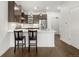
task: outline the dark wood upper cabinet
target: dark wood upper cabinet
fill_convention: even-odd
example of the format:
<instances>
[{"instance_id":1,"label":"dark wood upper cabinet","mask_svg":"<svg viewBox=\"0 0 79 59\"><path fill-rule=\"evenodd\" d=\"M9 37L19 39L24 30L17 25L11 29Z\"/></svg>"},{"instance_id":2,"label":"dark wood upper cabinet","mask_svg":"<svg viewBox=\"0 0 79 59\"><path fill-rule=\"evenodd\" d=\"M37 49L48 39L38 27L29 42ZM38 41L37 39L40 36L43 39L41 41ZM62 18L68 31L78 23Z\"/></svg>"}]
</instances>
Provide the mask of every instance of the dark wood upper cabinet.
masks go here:
<instances>
[{"instance_id":1,"label":"dark wood upper cabinet","mask_svg":"<svg viewBox=\"0 0 79 59\"><path fill-rule=\"evenodd\" d=\"M20 22L21 14L21 6L19 6L13 1L8 1L8 22ZM18 7L18 10L15 10L15 7Z\"/></svg>"},{"instance_id":2,"label":"dark wood upper cabinet","mask_svg":"<svg viewBox=\"0 0 79 59\"><path fill-rule=\"evenodd\" d=\"M38 24L39 22L39 15L33 15L33 23Z\"/></svg>"},{"instance_id":3,"label":"dark wood upper cabinet","mask_svg":"<svg viewBox=\"0 0 79 59\"><path fill-rule=\"evenodd\" d=\"M25 15L25 20L27 24L28 22L28 15Z\"/></svg>"},{"instance_id":4,"label":"dark wood upper cabinet","mask_svg":"<svg viewBox=\"0 0 79 59\"><path fill-rule=\"evenodd\" d=\"M39 19L42 20L47 20L47 14L41 14L43 15L39 15Z\"/></svg>"},{"instance_id":5,"label":"dark wood upper cabinet","mask_svg":"<svg viewBox=\"0 0 79 59\"><path fill-rule=\"evenodd\" d=\"M16 22L16 20L14 18L14 8L15 2L13 1L8 1L8 22Z\"/></svg>"},{"instance_id":6,"label":"dark wood upper cabinet","mask_svg":"<svg viewBox=\"0 0 79 59\"><path fill-rule=\"evenodd\" d=\"M38 24L39 22L39 20L47 20L47 14L43 14L42 16L38 15L33 15L33 22L34 24Z\"/></svg>"},{"instance_id":7,"label":"dark wood upper cabinet","mask_svg":"<svg viewBox=\"0 0 79 59\"><path fill-rule=\"evenodd\" d=\"M43 18L41 19L46 20L47 20L47 14L43 14L42 16Z\"/></svg>"}]
</instances>

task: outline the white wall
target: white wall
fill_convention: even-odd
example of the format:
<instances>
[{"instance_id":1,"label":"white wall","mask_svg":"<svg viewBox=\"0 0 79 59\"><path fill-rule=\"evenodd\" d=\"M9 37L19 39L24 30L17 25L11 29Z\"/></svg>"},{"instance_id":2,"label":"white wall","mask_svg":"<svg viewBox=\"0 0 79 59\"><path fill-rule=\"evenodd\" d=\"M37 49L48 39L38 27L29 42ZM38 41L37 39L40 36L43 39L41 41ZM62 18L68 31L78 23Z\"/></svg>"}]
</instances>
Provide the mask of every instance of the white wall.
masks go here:
<instances>
[{"instance_id":1,"label":"white wall","mask_svg":"<svg viewBox=\"0 0 79 59\"><path fill-rule=\"evenodd\" d=\"M65 8L63 8L61 12L61 13L60 26L59 24L60 28L61 40L62 40L67 43L79 49L79 7L73 8L71 9L67 7Z\"/></svg>"},{"instance_id":2,"label":"white wall","mask_svg":"<svg viewBox=\"0 0 79 59\"><path fill-rule=\"evenodd\" d=\"M9 47L9 42L10 44L9 40L10 42L8 35L9 37L7 30L8 32L8 2L6 2L2 1L2 3L0 0L0 57Z\"/></svg>"}]
</instances>

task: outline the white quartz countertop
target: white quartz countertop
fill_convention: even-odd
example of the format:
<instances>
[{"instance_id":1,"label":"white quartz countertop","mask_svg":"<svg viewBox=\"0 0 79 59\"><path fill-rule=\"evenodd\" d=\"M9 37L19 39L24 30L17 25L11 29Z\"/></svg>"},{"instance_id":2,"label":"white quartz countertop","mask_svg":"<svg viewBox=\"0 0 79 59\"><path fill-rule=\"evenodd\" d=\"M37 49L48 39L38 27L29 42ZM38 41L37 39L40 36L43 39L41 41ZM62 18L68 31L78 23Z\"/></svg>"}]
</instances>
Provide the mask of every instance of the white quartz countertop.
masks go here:
<instances>
[{"instance_id":1,"label":"white quartz countertop","mask_svg":"<svg viewBox=\"0 0 79 59\"><path fill-rule=\"evenodd\" d=\"M8 30L8 32L12 32L16 31L23 30L23 32L28 32L28 29L16 29L14 30ZM56 32L53 30L43 30L37 29L38 32ZM34 29L33 28L33 30L34 30Z\"/></svg>"}]
</instances>

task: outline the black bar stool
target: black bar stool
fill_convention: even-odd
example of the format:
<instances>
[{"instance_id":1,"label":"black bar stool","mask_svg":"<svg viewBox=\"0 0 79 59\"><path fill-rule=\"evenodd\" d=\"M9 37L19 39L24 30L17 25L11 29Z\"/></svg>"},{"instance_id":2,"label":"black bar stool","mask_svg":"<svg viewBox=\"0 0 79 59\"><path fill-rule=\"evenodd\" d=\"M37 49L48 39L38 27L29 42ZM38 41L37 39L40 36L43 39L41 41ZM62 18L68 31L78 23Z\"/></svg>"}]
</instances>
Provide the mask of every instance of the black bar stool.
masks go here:
<instances>
[{"instance_id":1,"label":"black bar stool","mask_svg":"<svg viewBox=\"0 0 79 59\"><path fill-rule=\"evenodd\" d=\"M19 46L22 46L22 52L23 50L23 46L27 47L26 46L26 38L27 37L23 36L23 31L19 30L21 31L14 31L14 35L15 41L14 54L16 51L16 50L17 45L19 49ZM23 43L18 43L21 41Z\"/></svg>"},{"instance_id":2,"label":"black bar stool","mask_svg":"<svg viewBox=\"0 0 79 59\"><path fill-rule=\"evenodd\" d=\"M35 46L36 48L36 53L37 51L37 30L28 30L28 34L29 42L28 41L29 45L28 43L29 47L28 45L28 50L30 53L30 48L31 46ZM32 41L35 41L35 43L30 42Z\"/></svg>"}]
</instances>

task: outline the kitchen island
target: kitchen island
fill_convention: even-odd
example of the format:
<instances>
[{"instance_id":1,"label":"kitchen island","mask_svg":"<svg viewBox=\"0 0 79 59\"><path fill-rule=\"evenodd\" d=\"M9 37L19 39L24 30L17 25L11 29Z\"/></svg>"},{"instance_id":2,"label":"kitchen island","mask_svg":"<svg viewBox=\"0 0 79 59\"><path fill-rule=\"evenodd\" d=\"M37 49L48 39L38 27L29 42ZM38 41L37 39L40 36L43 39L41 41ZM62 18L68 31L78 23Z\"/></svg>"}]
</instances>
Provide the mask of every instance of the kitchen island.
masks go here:
<instances>
[{"instance_id":1,"label":"kitchen island","mask_svg":"<svg viewBox=\"0 0 79 59\"><path fill-rule=\"evenodd\" d=\"M55 46L54 39L55 41L54 33L55 35L55 31L53 30L39 30L38 28L37 32L38 30L37 37L37 46L40 47L54 47ZM14 47L14 31L8 31L10 38L10 47ZM23 32L26 37L26 47L28 47L28 30L26 29L15 29L18 30L23 30Z\"/></svg>"}]
</instances>

